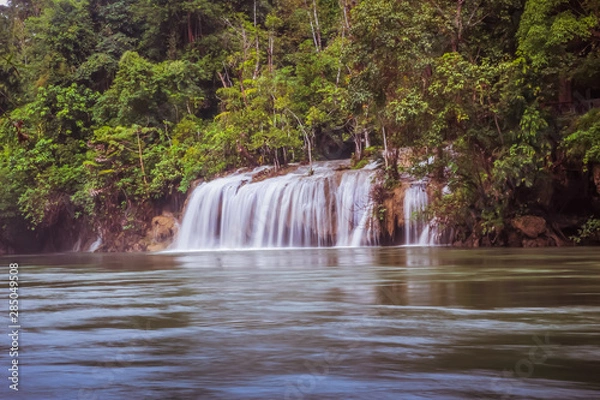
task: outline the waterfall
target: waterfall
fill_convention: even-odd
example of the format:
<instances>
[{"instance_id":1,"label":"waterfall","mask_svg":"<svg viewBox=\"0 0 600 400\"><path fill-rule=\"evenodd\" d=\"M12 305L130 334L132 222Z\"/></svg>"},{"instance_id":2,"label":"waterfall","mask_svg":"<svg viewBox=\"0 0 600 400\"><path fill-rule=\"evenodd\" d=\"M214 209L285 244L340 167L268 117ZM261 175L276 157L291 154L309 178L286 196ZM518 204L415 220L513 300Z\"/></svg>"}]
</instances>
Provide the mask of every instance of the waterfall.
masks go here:
<instances>
[{"instance_id":1,"label":"waterfall","mask_svg":"<svg viewBox=\"0 0 600 400\"><path fill-rule=\"evenodd\" d=\"M79 252L81 249L81 240L82 242L81 236L80 236L73 246L72 250L70 251L75 252Z\"/></svg>"},{"instance_id":2,"label":"waterfall","mask_svg":"<svg viewBox=\"0 0 600 400\"><path fill-rule=\"evenodd\" d=\"M347 170L337 173L335 168L339 163L315 163L313 174L309 174L307 167L300 167L294 172L256 182L251 181L256 171L236 174L204 183L197 187L190 197L178 236L173 246L175 250L293 247L352 246L377 244L378 233L373 220L373 203L369 196L375 167L369 166L361 170Z\"/></svg>"},{"instance_id":3,"label":"waterfall","mask_svg":"<svg viewBox=\"0 0 600 400\"><path fill-rule=\"evenodd\" d=\"M87 251L90 252L94 252L103 244L101 236L98 236L94 242L90 244L90 245Z\"/></svg>"},{"instance_id":4,"label":"waterfall","mask_svg":"<svg viewBox=\"0 0 600 400\"><path fill-rule=\"evenodd\" d=\"M406 191L403 204L405 225L405 244L410 245L429 246L439 244L439 234L438 229L434 221L426 221L420 213L427 207L429 199L426 190L426 183L421 180L412 183Z\"/></svg>"}]
</instances>

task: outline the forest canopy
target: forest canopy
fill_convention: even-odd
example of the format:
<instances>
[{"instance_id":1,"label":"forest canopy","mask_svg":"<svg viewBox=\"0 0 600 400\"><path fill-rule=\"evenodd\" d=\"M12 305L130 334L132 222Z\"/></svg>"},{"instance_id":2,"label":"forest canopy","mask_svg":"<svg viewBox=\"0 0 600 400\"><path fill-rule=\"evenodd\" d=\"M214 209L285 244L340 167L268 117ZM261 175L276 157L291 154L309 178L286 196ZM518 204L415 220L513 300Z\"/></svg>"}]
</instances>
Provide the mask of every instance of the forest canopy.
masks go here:
<instances>
[{"instance_id":1,"label":"forest canopy","mask_svg":"<svg viewBox=\"0 0 600 400\"><path fill-rule=\"evenodd\" d=\"M0 10L0 241L14 248L24 248L15 237L41 238L66 220L115 232L138 229L135 221L147 219L146 211L170 196L187 191L194 179L207 179L236 168L272 164L278 167L294 162L335 157L345 144L350 146L355 164L369 156L381 156L387 188L393 187L406 168L400 161L401 149L409 149L413 174L431 176L447 184L452 194L439 199L430 210L443 225L458 227L463 236L475 232L493 242L501 236L508 219L520 213L571 213L581 217L600 217L592 173L600 161L600 3L596 0L375 0L363 1L349 0L10 0Z\"/></svg>"}]
</instances>

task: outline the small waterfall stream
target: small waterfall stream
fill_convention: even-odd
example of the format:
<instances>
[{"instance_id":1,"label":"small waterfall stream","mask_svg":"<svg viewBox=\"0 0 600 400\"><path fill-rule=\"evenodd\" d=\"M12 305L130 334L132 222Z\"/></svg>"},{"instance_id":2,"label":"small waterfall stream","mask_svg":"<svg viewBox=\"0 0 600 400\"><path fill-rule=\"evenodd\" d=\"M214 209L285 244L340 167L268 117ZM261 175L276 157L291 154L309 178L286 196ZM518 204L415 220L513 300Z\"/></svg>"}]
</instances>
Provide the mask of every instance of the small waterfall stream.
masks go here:
<instances>
[{"instance_id":1,"label":"small waterfall stream","mask_svg":"<svg viewBox=\"0 0 600 400\"><path fill-rule=\"evenodd\" d=\"M427 207L429 201L425 182L421 180L412 183L406 191L403 204L404 210L405 232L405 241L406 245L430 246L439 244L439 233L437 227L433 221L426 221L420 213Z\"/></svg>"},{"instance_id":2,"label":"small waterfall stream","mask_svg":"<svg viewBox=\"0 0 600 400\"><path fill-rule=\"evenodd\" d=\"M190 197L179 234L173 246L175 250L295 247L347 246L373 245L377 244L378 233L373 220L373 203L369 197L375 166L369 166L361 170L336 171L337 163L317 163L314 167L314 173L309 176L307 167L299 167L295 172L253 183L252 178L256 171L236 174L204 183L195 189Z\"/></svg>"},{"instance_id":3,"label":"small waterfall stream","mask_svg":"<svg viewBox=\"0 0 600 400\"><path fill-rule=\"evenodd\" d=\"M102 238L101 236L97 236L97 237L93 243L91 243L87 251L90 252L95 252L102 244L103 243Z\"/></svg>"}]
</instances>

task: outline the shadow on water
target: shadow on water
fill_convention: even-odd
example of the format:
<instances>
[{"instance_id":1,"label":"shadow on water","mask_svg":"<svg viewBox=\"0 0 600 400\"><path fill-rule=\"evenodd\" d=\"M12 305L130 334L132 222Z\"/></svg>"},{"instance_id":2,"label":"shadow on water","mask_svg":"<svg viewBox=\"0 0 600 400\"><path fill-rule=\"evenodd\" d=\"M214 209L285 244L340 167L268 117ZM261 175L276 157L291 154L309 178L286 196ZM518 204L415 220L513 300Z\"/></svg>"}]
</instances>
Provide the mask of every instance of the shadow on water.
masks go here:
<instances>
[{"instance_id":1,"label":"shadow on water","mask_svg":"<svg viewBox=\"0 0 600 400\"><path fill-rule=\"evenodd\" d=\"M380 281L378 298L381 304L398 305L450 306L472 308L535 307L593 305L600 305L598 274L600 270L600 264L583 256L574 257L574 252L554 249L544 249L544 256L540 256L540 251L514 250L462 250L413 247L402 252L394 251L383 251L377 254L376 263L388 267L379 271Z\"/></svg>"},{"instance_id":2,"label":"shadow on water","mask_svg":"<svg viewBox=\"0 0 600 400\"><path fill-rule=\"evenodd\" d=\"M37 255L21 255L0 257L8 262L15 262L33 269L38 268L45 270L52 267L56 267L62 269L68 269L73 272L86 272L100 270L131 271L142 271L168 269L177 268L179 265L176 259L170 255L156 254L132 253L96 253L72 252L70 253L65 253Z\"/></svg>"},{"instance_id":3,"label":"shadow on water","mask_svg":"<svg viewBox=\"0 0 600 400\"><path fill-rule=\"evenodd\" d=\"M3 263L20 263L22 350L20 356L23 397L29 399L118 399L127 398L220 399L425 399L508 399L587 399L600 397L597 375L600 370L600 266L598 249L478 250L409 247L405 248L356 248L231 251L151 254L70 254L1 258ZM3 314L0 324L8 325Z\"/></svg>"}]
</instances>

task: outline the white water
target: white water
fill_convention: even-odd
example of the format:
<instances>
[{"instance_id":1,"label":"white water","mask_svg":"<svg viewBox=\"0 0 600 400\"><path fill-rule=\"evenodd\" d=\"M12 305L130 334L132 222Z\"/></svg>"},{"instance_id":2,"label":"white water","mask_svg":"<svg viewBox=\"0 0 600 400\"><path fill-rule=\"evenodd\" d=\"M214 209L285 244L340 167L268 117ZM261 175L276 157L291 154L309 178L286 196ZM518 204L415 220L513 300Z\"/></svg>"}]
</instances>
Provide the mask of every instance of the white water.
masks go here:
<instances>
[{"instance_id":1,"label":"white water","mask_svg":"<svg viewBox=\"0 0 600 400\"><path fill-rule=\"evenodd\" d=\"M319 163L314 168L314 173L309 176L307 168L303 167L289 174L252 183L252 175L256 172L236 174L205 183L196 188L190 197L179 234L173 246L174 250L188 250L226 248L249 248L345 246L376 245L378 234L373 217L373 204L369 195L374 174L373 166L360 170L349 170L335 173L336 163Z\"/></svg>"},{"instance_id":2,"label":"white water","mask_svg":"<svg viewBox=\"0 0 600 400\"><path fill-rule=\"evenodd\" d=\"M102 239L99 235L94 242L90 244L89 249L88 247L88 252L94 252L103 244Z\"/></svg>"},{"instance_id":3,"label":"white water","mask_svg":"<svg viewBox=\"0 0 600 400\"><path fill-rule=\"evenodd\" d=\"M79 252L81 249L81 238L80 236L73 246L72 251L73 252Z\"/></svg>"},{"instance_id":4,"label":"white water","mask_svg":"<svg viewBox=\"0 0 600 400\"><path fill-rule=\"evenodd\" d=\"M439 233L435 221L426 221L421 214L425 209L429 202L428 196L426 190L426 185L424 181L418 181L413 183L406 191L403 204L404 209L405 229L405 241L406 245L430 246L439 244Z\"/></svg>"}]
</instances>

